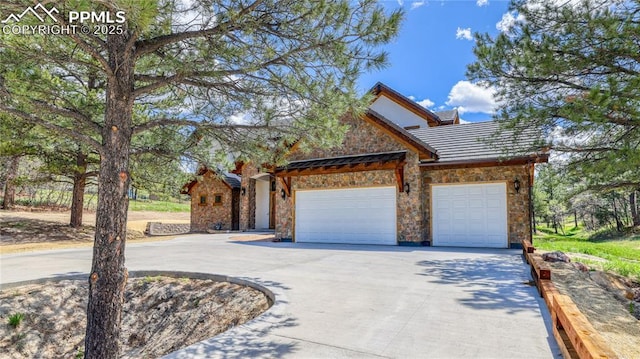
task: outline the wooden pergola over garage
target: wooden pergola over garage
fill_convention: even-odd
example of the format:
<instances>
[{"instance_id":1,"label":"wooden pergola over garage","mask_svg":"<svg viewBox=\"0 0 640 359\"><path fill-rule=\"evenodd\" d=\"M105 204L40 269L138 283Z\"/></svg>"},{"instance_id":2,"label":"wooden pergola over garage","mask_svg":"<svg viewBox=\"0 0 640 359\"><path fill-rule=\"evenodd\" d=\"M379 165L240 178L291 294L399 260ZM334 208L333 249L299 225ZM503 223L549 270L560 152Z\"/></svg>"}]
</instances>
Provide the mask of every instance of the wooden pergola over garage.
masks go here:
<instances>
[{"instance_id":1,"label":"wooden pergola over garage","mask_svg":"<svg viewBox=\"0 0 640 359\"><path fill-rule=\"evenodd\" d=\"M394 152L376 153L315 159L308 160L294 161L285 166L276 168L275 173L276 177L280 180L287 196L291 196L291 177L297 176L320 175L353 172L384 170L394 170L395 173L399 191L403 191L404 187L404 168L406 155L406 151L398 151Z\"/></svg>"}]
</instances>

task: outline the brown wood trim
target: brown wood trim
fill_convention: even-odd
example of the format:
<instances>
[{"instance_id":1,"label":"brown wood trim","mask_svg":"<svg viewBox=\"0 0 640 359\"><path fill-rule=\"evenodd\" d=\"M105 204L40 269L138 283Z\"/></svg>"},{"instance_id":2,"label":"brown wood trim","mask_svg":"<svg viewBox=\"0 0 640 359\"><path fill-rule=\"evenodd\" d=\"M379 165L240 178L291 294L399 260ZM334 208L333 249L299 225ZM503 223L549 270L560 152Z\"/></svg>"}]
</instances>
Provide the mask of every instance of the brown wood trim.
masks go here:
<instances>
[{"instance_id":1,"label":"brown wood trim","mask_svg":"<svg viewBox=\"0 0 640 359\"><path fill-rule=\"evenodd\" d=\"M423 107L382 83L377 83L372 90L375 97L374 101L372 103L378 98L383 95L390 98L403 107L420 117L426 120L430 127L441 125L441 120L437 116L427 109Z\"/></svg>"},{"instance_id":2,"label":"brown wood trim","mask_svg":"<svg viewBox=\"0 0 640 359\"><path fill-rule=\"evenodd\" d=\"M356 172L383 170L395 170L397 166L402 166L406 163L404 161L400 162L390 162L382 163L378 162L374 163L361 163L354 166L335 166L316 168L312 168L289 170L281 170L275 173L276 178L277 177L306 176L311 175L320 175L341 173Z\"/></svg>"},{"instance_id":3,"label":"brown wood trim","mask_svg":"<svg viewBox=\"0 0 640 359\"><path fill-rule=\"evenodd\" d=\"M519 165L537 163L544 163L548 162L549 154L540 154L542 155L527 157L521 157L504 160L496 158L494 159L469 160L445 162L424 162L419 165L423 168L435 169L471 168L486 167Z\"/></svg>"},{"instance_id":4,"label":"brown wood trim","mask_svg":"<svg viewBox=\"0 0 640 359\"><path fill-rule=\"evenodd\" d=\"M377 117L369 112L360 117L368 123L389 134L392 138L420 155L418 159L427 161L437 159L436 149L430 148L397 129L386 121Z\"/></svg>"},{"instance_id":5,"label":"brown wood trim","mask_svg":"<svg viewBox=\"0 0 640 359\"><path fill-rule=\"evenodd\" d=\"M215 193L213 193L213 199L211 202L212 206L222 206L224 201L224 197L223 193L219 192ZM220 202L216 202L216 197L220 197Z\"/></svg>"},{"instance_id":6,"label":"brown wood trim","mask_svg":"<svg viewBox=\"0 0 640 359\"><path fill-rule=\"evenodd\" d=\"M395 168L395 176L397 183L398 191L403 193L404 189L404 166L399 166Z\"/></svg>"},{"instance_id":7,"label":"brown wood trim","mask_svg":"<svg viewBox=\"0 0 640 359\"><path fill-rule=\"evenodd\" d=\"M291 196L291 177L289 176L287 177L277 177L281 184L288 198L289 197Z\"/></svg>"}]
</instances>

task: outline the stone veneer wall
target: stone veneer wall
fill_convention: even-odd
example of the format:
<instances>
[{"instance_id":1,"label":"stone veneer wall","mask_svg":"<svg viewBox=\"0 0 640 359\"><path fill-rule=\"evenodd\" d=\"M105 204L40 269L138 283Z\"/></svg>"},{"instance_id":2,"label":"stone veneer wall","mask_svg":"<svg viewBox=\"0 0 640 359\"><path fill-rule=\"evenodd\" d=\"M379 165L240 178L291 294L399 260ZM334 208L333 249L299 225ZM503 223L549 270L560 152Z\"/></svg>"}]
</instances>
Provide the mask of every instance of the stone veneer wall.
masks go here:
<instances>
[{"instance_id":1,"label":"stone veneer wall","mask_svg":"<svg viewBox=\"0 0 640 359\"><path fill-rule=\"evenodd\" d=\"M432 243L431 230L431 212L430 184L480 183L487 182L507 182L507 214L509 243L518 246L523 239L530 239L529 204L529 165L518 165L514 166L501 166L477 168L466 168L433 170L423 169L424 201L424 220L425 238ZM515 178L519 179L521 186L519 193L515 191L513 184Z\"/></svg>"},{"instance_id":2,"label":"stone veneer wall","mask_svg":"<svg viewBox=\"0 0 640 359\"><path fill-rule=\"evenodd\" d=\"M244 231L255 228L255 194L256 196L255 187L255 180L250 177L254 176L259 173L259 169L251 164L245 164L242 168L240 200L239 226L241 231ZM242 188L245 188L245 196L242 195Z\"/></svg>"},{"instance_id":3,"label":"stone veneer wall","mask_svg":"<svg viewBox=\"0 0 640 359\"><path fill-rule=\"evenodd\" d=\"M210 171L208 171L202 177L191 189L191 231L199 232L206 231L213 228L218 223L222 223L222 229L228 230L232 229L232 219L231 215L232 201L232 191L223 181ZM222 205L214 205L214 193L222 193ZM207 196L207 202L204 206L200 204L200 198L203 194Z\"/></svg>"},{"instance_id":4,"label":"stone veneer wall","mask_svg":"<svg viewBox=\"0 0 640 359\"><path fill-rule=\"evenodd\" d=\"M296 160L393 151L406 150L407 154L404 170L405 182L409 183L410 193L397 193L397 221L398 241L405 242L421 242L423 238L423 219L422 182L418 162L418 155L410 151L383 131L370 124L365 120L346 117L341 121L351 128L346 134L342 145L328 150L315 150L306 154L299 151L291 155L290 160ZM303 189L325 189L382 186L392 186L397 187L394 171L380 171L352 172L335 174L292 177L292 188L293 196L283 200L280 195L282 187L281 182L277 180L276 197L276 220L275 237L281 239L288 239L293 238L294 225L295 191Z\"/></svg>"},{"instance_id":5,"label":"stone veneer wall","mask_svg":"<svg viewBox=\"0 0 640 359\"><path fill-rule=\"evenodd\" d=\"M345 116L341 121L341 123L350 127L344 137L342 144L330 149L317 149L307 153L301 151L297 151L291 154L288 159L290 161L350 155L407 150L405 147L392 138L386 133L362 119L355 119L350 116Z\"/></svg>"}]
</instances>

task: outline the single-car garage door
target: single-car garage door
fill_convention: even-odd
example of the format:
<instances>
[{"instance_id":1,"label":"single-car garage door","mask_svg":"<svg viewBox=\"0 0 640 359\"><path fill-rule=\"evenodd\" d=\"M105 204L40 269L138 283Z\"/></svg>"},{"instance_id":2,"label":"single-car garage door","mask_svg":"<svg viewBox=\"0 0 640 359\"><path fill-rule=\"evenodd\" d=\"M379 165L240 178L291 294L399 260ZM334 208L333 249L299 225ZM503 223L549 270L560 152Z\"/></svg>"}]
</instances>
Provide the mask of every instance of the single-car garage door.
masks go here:
<instances>
[{"instance_id":1,"label":"single-car garage door","mask_svg":"<svg viewBox=\"0 0 640 359\"><path fill-rule=\"evenodd\" d=\"M432 185L433 246L487 247L504 248L508 247L507 234L506 183L495 183L493 184L436 185Z\"/></svg>"},{"instance_id":2,"label":"single-car garage door","mask_svg":"<svg viewBox=\"0 0 640 359\"><path fill-rule=\"evenodd\" d=\"M295 192L295 242L333 243L396 245L396 187L372 187L370 188L360 188L325 190L300 190Z\"/></svg>"}]
</instances>

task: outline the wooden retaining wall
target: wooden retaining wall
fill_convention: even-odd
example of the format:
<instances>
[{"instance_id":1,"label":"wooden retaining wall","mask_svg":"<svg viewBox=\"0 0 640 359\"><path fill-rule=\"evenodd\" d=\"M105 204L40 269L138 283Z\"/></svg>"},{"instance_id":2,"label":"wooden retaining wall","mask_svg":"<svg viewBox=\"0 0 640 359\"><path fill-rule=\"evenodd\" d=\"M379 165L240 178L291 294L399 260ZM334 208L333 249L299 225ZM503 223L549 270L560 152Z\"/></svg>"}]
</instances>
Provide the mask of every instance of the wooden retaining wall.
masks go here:
<instances>
[{"instance_id":1,"label":"wooden retaining wall","mask_svg":"<svg viewBox=\"0 0 640 359\"><path fill-rule=\"evenodd\" d=\"M560 294L551 281L551 269L540 256L535 254L535 249L529 241L525 240L523 244L523 255L526 261L531 267L531 273L540 294L544 299L552 318L553 333L564 358L584 359L607 358L613 359L618 357L580 311L570 297Z\"/></svg>"}]
</instances>

